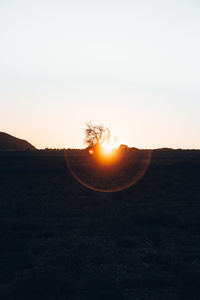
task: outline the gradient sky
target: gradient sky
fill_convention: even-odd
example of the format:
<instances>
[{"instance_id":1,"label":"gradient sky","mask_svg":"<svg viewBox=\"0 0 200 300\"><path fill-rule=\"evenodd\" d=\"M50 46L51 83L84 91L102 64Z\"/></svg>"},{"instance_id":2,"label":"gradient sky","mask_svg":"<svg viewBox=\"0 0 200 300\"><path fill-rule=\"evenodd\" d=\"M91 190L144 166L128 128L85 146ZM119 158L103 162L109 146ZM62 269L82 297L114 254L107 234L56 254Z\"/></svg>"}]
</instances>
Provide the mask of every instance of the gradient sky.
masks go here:
<instances>
[{"instance_id":1,"label":"gradient sky","mask_svg":"<svg viewBox=\"0 0 200 300\"><path fill-rule=\"evenodd\" d=\"M118 137L118 141L127 145L145 148L171 147L176 148L200 148L200 4L198 0L100 0L0 0L0 130L28 140L38 148L51 147L83 147L83 130L86 121L92 120L94 124L102 123L110 128L113 135Z\"/></svg>"}]
</instances>

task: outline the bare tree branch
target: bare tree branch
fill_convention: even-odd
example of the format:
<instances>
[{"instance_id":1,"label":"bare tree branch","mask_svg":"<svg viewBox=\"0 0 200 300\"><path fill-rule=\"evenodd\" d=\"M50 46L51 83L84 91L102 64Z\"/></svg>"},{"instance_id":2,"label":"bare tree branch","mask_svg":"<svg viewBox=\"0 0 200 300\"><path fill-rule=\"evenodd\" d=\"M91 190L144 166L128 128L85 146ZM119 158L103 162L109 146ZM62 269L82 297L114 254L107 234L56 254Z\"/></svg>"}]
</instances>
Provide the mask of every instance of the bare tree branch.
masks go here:
<instances>
[{"instance_id":1,"label":"bare tree branch","mask_svg":"<svg viewBox=\"0 0 200 300\"><path fill-rule=\"evenodd\" d=\"M91 121L90 121L86 123L86 128L84 129L85 135L84 142L87 146L92 147L93 147L96 145L102 144L104 142L109 143L110 141L110 132L109 128L106 128L102 125L93 125Z\"/></svg>"}]
</instances>

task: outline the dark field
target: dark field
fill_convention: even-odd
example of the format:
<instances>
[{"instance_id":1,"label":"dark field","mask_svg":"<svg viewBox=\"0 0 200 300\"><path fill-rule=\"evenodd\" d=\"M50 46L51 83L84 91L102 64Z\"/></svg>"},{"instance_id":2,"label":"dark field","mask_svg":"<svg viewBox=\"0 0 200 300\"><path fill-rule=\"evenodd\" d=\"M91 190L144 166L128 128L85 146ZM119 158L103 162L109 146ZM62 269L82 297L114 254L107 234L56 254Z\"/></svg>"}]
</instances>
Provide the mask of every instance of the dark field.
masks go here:
<instances>
[{"instance_id":1,"label":"dark field","mask_svg":"<svg viewBox=\"0 0 200 300\"><path fill-rule=\"evenodd\" d=\"M179 300L200 299L200 151L180 151L153 151L152 161L145 175L133 186L121 192L109 193L101 193L90 190L82 186L73 178L66 165L62 151L0 152L0 279L0 300L44 300L84 300L106 299Z\"/></svg>"}]
</instances>

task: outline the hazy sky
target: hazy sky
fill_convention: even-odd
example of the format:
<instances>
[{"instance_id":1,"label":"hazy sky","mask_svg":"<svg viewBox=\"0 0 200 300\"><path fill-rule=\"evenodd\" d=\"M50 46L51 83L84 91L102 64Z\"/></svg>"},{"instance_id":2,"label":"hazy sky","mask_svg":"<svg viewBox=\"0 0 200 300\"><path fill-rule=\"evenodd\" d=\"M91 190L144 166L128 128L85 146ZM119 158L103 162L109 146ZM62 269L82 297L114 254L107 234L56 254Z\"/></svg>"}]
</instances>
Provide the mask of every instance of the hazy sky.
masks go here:
<instances>
[{"instance_id":1,"label":"hazy sky","mask_svg":"<svg viewBox=\"0 0 200 300\"><path fill-rule=\"evenodd\" d=\"M118 141L130 146L155 148L159 147L188 148L200 148L200 1L194 0L86 0L0 0L0 130L28 140L37 147L82 147L84 121L92 120L94 124L102 123L110 127L113 135L118 137Z\"/></svg>"}]
</instances>

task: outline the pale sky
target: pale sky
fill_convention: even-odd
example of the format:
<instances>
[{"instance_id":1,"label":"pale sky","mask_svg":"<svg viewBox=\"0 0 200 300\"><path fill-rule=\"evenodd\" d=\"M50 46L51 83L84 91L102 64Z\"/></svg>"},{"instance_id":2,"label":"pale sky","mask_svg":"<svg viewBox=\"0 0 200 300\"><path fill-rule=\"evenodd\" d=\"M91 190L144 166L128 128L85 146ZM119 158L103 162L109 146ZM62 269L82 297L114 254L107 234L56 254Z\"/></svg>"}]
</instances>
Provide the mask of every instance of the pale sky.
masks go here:
<instances>
[{"instance_id":1,"label":"pale sky","mask_svg":"<svg viewBox=\"0 0 200 300\"><path fill-rule=\"evenodd\" d=\"M27 140L39 148L83 147L85 121L92 120L94 124L102 123L110 128L113 135L118 137L118 142L132 146L146 148L170 147L175 148L200 148L200 1L193 0L72 0L0 0L0 130Z\"/></svg>"}]
</instances>

